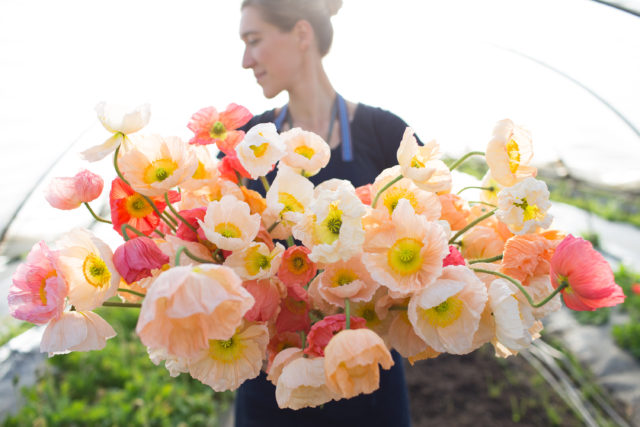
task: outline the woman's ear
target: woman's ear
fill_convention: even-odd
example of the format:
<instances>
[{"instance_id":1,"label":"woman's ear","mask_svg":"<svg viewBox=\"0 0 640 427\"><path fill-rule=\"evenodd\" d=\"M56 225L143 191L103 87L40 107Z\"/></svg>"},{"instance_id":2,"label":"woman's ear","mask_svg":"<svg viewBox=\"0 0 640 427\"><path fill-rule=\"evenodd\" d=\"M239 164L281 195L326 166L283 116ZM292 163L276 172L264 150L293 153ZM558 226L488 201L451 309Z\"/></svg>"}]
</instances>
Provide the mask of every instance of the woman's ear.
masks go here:
<instances>
[{"instance_id":1,"label":"woman's ear","mask_svg":"<svg viewBox=\"0 0 640 427\"><path fill-rule=\"evenodd\" d=\"M312 47L315 42L315 35L313 29L311 25L308 21L304 20L299 20L293 27L292 31L297 41L300 50L305 51L311 47Z\"/></svg>"}]
</instances>

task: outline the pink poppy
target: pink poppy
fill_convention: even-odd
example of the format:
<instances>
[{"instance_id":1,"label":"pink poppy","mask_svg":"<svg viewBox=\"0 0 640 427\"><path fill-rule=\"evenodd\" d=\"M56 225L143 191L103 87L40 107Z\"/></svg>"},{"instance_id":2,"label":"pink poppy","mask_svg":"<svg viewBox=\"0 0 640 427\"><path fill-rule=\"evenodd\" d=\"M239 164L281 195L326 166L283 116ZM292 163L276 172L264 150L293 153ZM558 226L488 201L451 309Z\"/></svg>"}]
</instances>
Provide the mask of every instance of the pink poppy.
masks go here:
<instances>
[{"instance_id":1,"label":"pink poppy","mask_svg":"<svg viewBox=\"0 0 640 427\"><path fill-rule=\"evenodd\" d=\"M49 185L45 191L45 199L55 208L65 210L69 210L77 208L83 203L87 203L92 201L99 197L102 191L104 183L101 177L85 169L76 174L74 177L61 177L52 179Z\"/></svg>"},{"instance_id":2,"label":"pink poppy","mask_svg":"<svg viewBox=\"0 0 640 427\"><path fill-rule=\"evenodd\" d=\"M243 167L239 160L235 151L231 151L224 156L221 160L218 165L218 170L220 174L221 178L231 181L237 184L238 182L238 174L242 177L249 179L251 179L249 172Z\"/></svg>"},{"instance_id":3,"label":"pink poppy","mask_svg":"<svg viewBox=\"0 0 640 427\"><path fill-rule=\"evenodd\" d=\"M278 313L282 297L286 294L286 288L279 279L274 277L265 279L245 281L243 285L252 295L256 301L253 306L245 315L246 321L259 322L272 320Z\"/></svg>"},{"instance_id":4,"label":"pink poppy","mask_svg":"<svg viewBox=\"0 0 640 427\"><path fill-rule=\"evenodd\" d=\"M305 354L312 356L324 356L324 350L327 345L333 336L346 328L346 314L334 314L336 315L327 316L323 319L315 323L309 332L307 339L308 344L304 351ZM366 320L358 317L350 316L350 329L357 329L366 327Z\"/></svg>"},{"instance_id":5,"label":"pink poppy","mask_svg":"<svg viewBox=\"0 0 640 427\"><path fill-rule=\"evenodd\" d=\"M271 372L270 370L275 360L275 357L284 350L293 347L301 351L302 341L300 334L289 331L288 332L276 333L271 336L267 349L267 372Z\"/></svg>"},{"instance_id":6,"label":"pink poppy","mask_svg":"<svg viewBox=\"0 0 640 427\"><path fill-rule=\"evenodd\" d=\"M301 331L308 331L310 326L309 309L309 298L307 292L300 284L295 284L287 287L287 296L281 300L280 309L275 325L277 333L288 331L296 332Z\"/></svg>"},{"instance_id":7,"label":"pink poppy","mask_svg":"<svg viewBox=\"0 0 640 427\"><path fill-rule=\"evenodd\" d=\"M553 287L556 288L562 284L569 284L562 292L565 304L571 309L581 311L592 311L598 308L613 306L623 302L625 298L624 292L614 281L614 276L610 266L601 254L592 248L591 243L583 239L568 235L557 247L551 259L550 275Z\"/></svg>"},{"instance_id":8,"label":"pink poppy","mask_svg":"<svg viewBox=\"0 0 640 427\"><path fill-rule=\"evenodd\" d=\"M634 294L639 295L640 295L640 283L635 283L631 285L631 290Z\"/></svg>"},{"instance_id":9,"label":"pink poppy","mask_svg":"<svg viewBox=\"0 0 640 427\"><path fill-rule=\"evenodd\" d=\"M14 318L38 324L44 324L53 319L57 318L62 314L65 298L68 292L68 287L66 282L56 269L57 253L51 251L44 242L40 241L33 246L27 257L27 261L19 266L12 278L13 282L8 293L8 302L10 313Z\"/></svg>"},{"instance_id":10,"label":"pink poppy","mask_svg":"<svg viewBox=\"0 0 640 427\"><path fill-rule=\"evenodd\" d=\"M127 283L132 283L144 278L152 275L151 270L160 268L164 265L169 263L169 257L163 253L153 240L147 237L137 237L126 242L115 250L113 257L113 262L117 270Z\"/></svg>"},{"instance_id":11,"label":"pink poppy","mask_svg":"<svg viewBox=\"0 0 640 427\"><path fill-rule=\"evenodd\" d=\"M199 231L200 226L197 220L203 220L206 213L206 207L201 207L180 211L180 215L194 228ZM185 224L181 221L179 221L178 227L176 232L176 236L184 240L194 242L198 242L198 233L193 231Z\"/></svg>"},{"instance_id":12,"label":"pink poppy","mask_svg":"<svg viewBox=\"0 0 640 427\"><path fill-rule=\"evenodd\" d=\"M245 132L235 130L245 124L251 119L252 115L246 108L231 102L225 111L219 113L214 107L207 107L200 110L193 115L187 127L196 134L189 142L190 144L201 145L206 145L215 143L223 153L229 154L243 138Z\"/></svg>"},{"instance_id":13,"label":"pink poppy","mask_svg":"<svg viewBox=\"0 0 640 427\"><path fill-rule=\"evenodd\" d=\"M455 246L451 245L449 247L449 253L443 260L443 267L450 265L466 265L465 259Z\"/></svg>"}]
</instances>

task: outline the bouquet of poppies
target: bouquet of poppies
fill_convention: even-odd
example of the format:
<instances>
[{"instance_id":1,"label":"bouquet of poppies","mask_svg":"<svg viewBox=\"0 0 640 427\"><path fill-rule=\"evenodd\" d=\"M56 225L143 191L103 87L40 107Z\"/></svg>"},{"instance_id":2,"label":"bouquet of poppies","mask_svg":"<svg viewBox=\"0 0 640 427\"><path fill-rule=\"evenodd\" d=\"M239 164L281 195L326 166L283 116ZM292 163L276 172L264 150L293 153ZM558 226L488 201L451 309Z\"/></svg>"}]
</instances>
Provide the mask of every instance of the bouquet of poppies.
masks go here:
<instances>
[{"instance_id":1,"label":"bouquet of poppies","mask_svg":"<svg viewBox=\"0 0 640 427\"><path fill-rule=\"evenodd\" d=\"M397 150L398 165L382 171L372 184L357 188L346 180L332 179L315 186L309 179L328 163L331 149L320 136L295 128L279 134L272 123L258 124L245 133L239 130L252 117L248 110L232 103L223 113L211 107L196 112L187 126L195 135L188 143L176 137L139 134L149 121L148 104L129 111L103 102L96 107L99 119L111 135L104 143L81 153L87 161L98 161L111 154L117 177L112 181L109 196L111 220L98 217L89 205L103 190L103 178L84 169L73 177L53 178L45 194L51 206L73 210L84 204L98 221L111 223L124 242L114 250L86 228L72 229L50 248L44 241L37 243L15 273L8 298L12 316L37 324L46 324L40 349L50 355L100 349L116 334L112 327L92 310L101 306L140 310L136 330L153 363L164 363L171 376L187 373L217 391L233 390L265 369L275 388L279 406L296 409L372 392L379 387L380 370L393 366L392 348L412 363L444 353L466 354L490 342L498 357L507 357L527 348L542 330L541 318L561 307L561 297L571 310L590 310L623 302L624 296L606 260L586 241L550 228L549 192L530 164L533 152L530 133L506 119L497 123L484 152L471 152L450 166L441 161L438 143L419 144L408 127ZM452 171L471 155L483 155L490 169L482 184L452 193ZM261 180L267 197L247 188L247 180ZM477 200L466 200L460 195L472 188ZM216 147L225 154L220 160L208 149ZM264 177L276 167L272 183Z\"/></svg>"}]
</instances>

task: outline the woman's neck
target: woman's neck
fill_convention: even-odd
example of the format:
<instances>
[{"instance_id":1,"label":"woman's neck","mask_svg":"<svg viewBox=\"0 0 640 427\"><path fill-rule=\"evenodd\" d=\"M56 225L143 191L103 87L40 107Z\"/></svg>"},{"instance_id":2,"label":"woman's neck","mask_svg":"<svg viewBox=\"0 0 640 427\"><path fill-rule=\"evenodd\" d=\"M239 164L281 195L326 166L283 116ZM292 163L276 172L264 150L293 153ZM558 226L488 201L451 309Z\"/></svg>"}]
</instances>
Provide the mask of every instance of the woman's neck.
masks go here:
<instances>
[{"instance_id":1,"label":"woman's neck","mask_svg":"<svg viewBox=\"0 0 640 427\"><path fill-rule=\"evenodd\" d=\"M294 122L294 126L301 127L310 131L325 133L329 123L329 118L336 94L321 64L320 64L303 72L304 77L300 79L298 83L288 91L289 95L289 112Z\"/></svg>"}]
</instances>

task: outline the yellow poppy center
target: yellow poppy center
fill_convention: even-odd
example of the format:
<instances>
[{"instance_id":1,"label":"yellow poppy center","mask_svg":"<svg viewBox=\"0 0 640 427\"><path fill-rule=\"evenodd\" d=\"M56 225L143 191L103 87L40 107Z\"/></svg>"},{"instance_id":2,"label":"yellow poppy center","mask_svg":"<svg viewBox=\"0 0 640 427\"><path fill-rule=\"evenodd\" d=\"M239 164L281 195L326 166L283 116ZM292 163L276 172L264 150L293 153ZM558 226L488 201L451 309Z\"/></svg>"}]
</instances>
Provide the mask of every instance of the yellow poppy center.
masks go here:
<instances>
[{"instance_id":1,"label":"yellow poppy center","mask_svg":"<svg viewBox=\"0 0 640 427\"><path fill-rule=\"evenodd\" d=\"M225 223L220 223L215 226L214 231L220 234L226 238L241 238L242 234L241 230L234 224L227 222L223 222Z\"/></svg>"},{"instance_id":2,"label":"yellow poppy center","mask_svg":"<svg viewBox=\"0 0 640 427\"><path fill-rule=\"evenodd\" d=\"M422 317L432 326L444 328L450 325L459 318L462 312L464 305L463 301L453 295L437 306L427 309L422 309Z\"/></svg>"},{"instance_id":3,"label":"yellow poppy center","mask_svg":"<svg viewBox=\"0 0 640 427\"><path fill-rule=\"evenodd\" d=\"M97 288L101 288L105 286L108 286L111 278L111 274L103 260L95 254L91 253L85 259L83 263L82 269L85 280L91 285Z\"/></svg>"},{"instance_id":4,"label":"yellow poppy center","mask_svg":"<svg viewBox=\"0 0 640 427\"><path fill-rule=\"evenodd\" d=\"M423 243L413 238L401 238L396 241L388 251L387 256L389 266L393 269L393 271L401 275L408 275L413 274L420 270L422 263L422 257L421 252L423 245Z\"/></svg>"},{"instance_id":5,"label":"yellow poppy center","mask_svg":"<svg viewBox=\"0 0 640 427\"><path fill-rule=\"evenodd\" d=\"M307 310L307 303L304 301L299 301L294 299L288 296L285 300L285 305L286 307L291 313L301 315L305 314Z\"/></svg>"},{"instance_id":6,"label":"yellow poppy center","mask_svg":"<svg viewBox=\"0 0 640 427\"><path fill-rule=\"evenodd\" d=\"M414 168L424 168L425 166L424 162L416 155L412 157L410 162L410 166Z\"/></svg>"},{"instance_id":7,"label":"yellow poppy center","mask_svg":"<svg viewBox=\"0 0 640 427\"><path fill-rule=\"evenodd\" d=\"M303 256L293 256L288 260L287 265L289 271L295 274L301 274L305 272L309 267Z\"/></svg>"},{"instance_id":8,"label":"yellow poppy center","mask_svg":"<svg viewBox=\"0 0 640 427\"><path fill-rule=\"evenodd\" d=\"M311 159L315 153L315 151L311 147L304 145L303 145L296 147L294 150L294 152L308 159Z\"/></svg>"},{"instance_id":9,"label":"yellow poppy center","mask_svg":"<svg viewBox=\"0 0 640 427\"><path fill-rule=\"evenodd\" d=\"M270 143L266 142L259 145L250 145L249 147L253 152L255 156L255 157L259 158L263 156L266 152L269 146L269 144Z\"/></svg>"},{"instance_id":10,"label":"yellow poppy center","mask_svg":"<svg viewBox=\"0 0 640 427\"><path fill-rule=\"evenodd\" d=\"M527 198L523 198L521 203L514 203L514 205L522 209L523 213L524 221L539 219L543 217L544 213L535 205L530 205L526 199Z\"/></svg>"},{"instance_id":11,"label":"yellow poppy center","mask_svg":"<svg viewBox=\"0 0 640 427\"><path fill-rule=\"evenodd\" d=\"M350 283L358 279L358 277L353 271L349 269L340 269L332 276L331 283L332 287L337 287L345 285Z\"/></svg>"},{"instance_id":12,"label":"yellow poppy center","mask_svg":"<svg viewBox=\"0 0 640 427\"><path fill-rule=\"evenodd\" d=\"M47 305L46 286L46 283L49 278L58 276L55 270L51 270L41 281L39 292L39 295L42 305L45 306Z\"/></svg>"},{"instance_id":13,"label":"yellow poppy center","mask_svg":"<svg viewBox=\"0 0 640 427\"><path fill-rule=\"evenodd\" d=\"M367 328L371 328L378 325L382 322L377 315L373 303L369 303L362 306L352 305L353 311L353 315L365 319Z\"/></svg>"},{"instance_id":14,"label":"yellow poppy center","mask_svg":"<svg viewBox=\"0 0 640 427\"><path fill-rule=\"evenodd\" d=\"M271 258L260 253L259 250L260 246L258 245L249 248L245 257L245 267L249 275L254 276L258 274L261 270L268 269L270 265Z\"/></svg>"},{"instance_id":15,"label":"yellow poppy center","mask_svg":"<svg viewBox=\"0 0 640 427\"><path fill-rule=\"evenodd\" d=\"M315 225L317 239L320 243L331 244L336 241L339 237L340 230L342 225L342 211L337 206L339 202L335 201L330 204L328 213L325 219L319 224Z\"/></svg>"},{"instance_id":16,"label":"yellow poppy center","mask_svg":"<svg viewBox=\"0 0 640 427\"><path fill-rule=\"evenodd\" d=\"M281 218L285 212L295 212L304 213L304 206L299 202L297 200L294 196L289 193L283 192L278 192L278 202L283 204L284 208L281 210L280 214Z\"/></svg>"},{"instance_id":17,"label":"yellow poppy center","mask_svg":"<svg viewBox=\"0 0 640 427\"><path fill-rule=\"evenodd\" d=\"M194 179L205 179L206 177L206 169L203 163L199 161L198 160L198 165L192 177Z\"/></svg>"},{"instance_id":18,"label":"yellow poppy center","mask_svg":"<svg viewBox=\"0 0 640 427\"><path fill-rule=\"evenodd\" d=\"M510 139L506 146L507 153L509 161L509 166L511 173L515 173L519 167L520 161L520 156L519 147L517 143L514 139Z\"/></svg>"},{"instance_id":19,"label":"yellow poppy center","mask_svg":"<svg viewBox=\"0 0 640 427\"><path fill-rule=\"evenodd\" d=\"M245 344L234 335L229 340L209 340L209 357L221 363L233 363L237 360L242 357Z\"/></svg>"},{"instance_id":20,"label":"yellow poppy center","mask_svg":"<svg viewBox=\"0 0 640 427\"><path fill-rule=\"evenodd\" d=\"M151 184L155 182L161 182L170 177L173 173L178 167L177 163L171 159L160 159L150 163L146 168L143 177L143 181L147 184Z\"/></svg>"},{"instance_id":21,"label":"yellow poppy center","mask_svg":"<svg viewBox=\"0 0 640 427\"><path fill-rule=\"evenodd\" d=\"M227 130L225 126L222 122L218 121L216 121L209 131L209 134L211 138L224 140L225 138L226 140Z\"/></svg>"},{"instance_id":22,"label":"yellow poppy center","mask_svg":"<svg viewBox=\"0 0 640 427\"><path fill-rule=\"evenodd\" d=\"M389 211L390 216L395 209L400 199L404 198L408 200L415 211L417 211L418 203L414 194L406 189L397 187L393 187L386 190L384 194L384 200L383 202Z\"/></svg>"},{"instance_id":23,"label":"yellow poppy center","mask_svg":"<svg viewBox=\"0 0 640 427\"><path fill-rule=\"evenodd\" d=\"M142 195L136 193L132 195L127 197L125 203L125 207L129 215L134 218L141 218L145 217L153 212L153 208L147 202Z\"/></svg>"}]
</instances>

